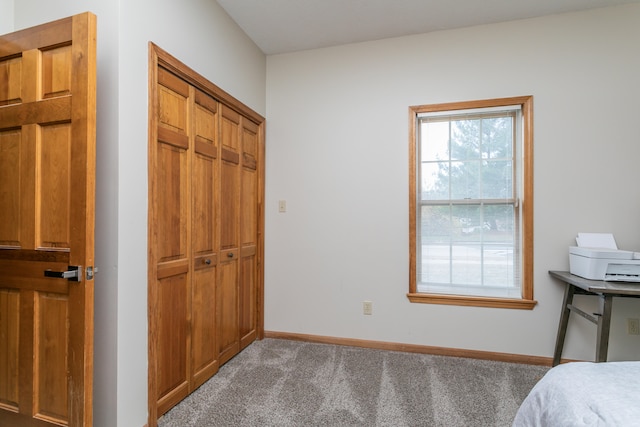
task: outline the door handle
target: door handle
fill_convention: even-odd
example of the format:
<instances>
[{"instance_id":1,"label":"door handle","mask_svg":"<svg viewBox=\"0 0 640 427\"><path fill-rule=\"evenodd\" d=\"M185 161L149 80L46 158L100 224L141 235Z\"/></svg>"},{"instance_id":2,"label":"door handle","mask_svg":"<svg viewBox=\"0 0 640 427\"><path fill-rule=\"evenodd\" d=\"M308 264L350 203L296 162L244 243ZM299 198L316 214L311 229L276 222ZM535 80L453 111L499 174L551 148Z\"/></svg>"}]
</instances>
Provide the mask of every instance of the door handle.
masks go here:
<instances>
[{"instance_id":1,"label":"door handle","mask_svg":"<svg viewBox=\"0 0 640 427\"><path fill-rule=\"evenodd\" d=\"M59 271L53 271L50 269L44 270L44 276L51 278L62 278L66 279L70 281L79 282L81 281L82 268L79 266L68 266L68 270L63 272Z\"/></svg>"}]
</instances>

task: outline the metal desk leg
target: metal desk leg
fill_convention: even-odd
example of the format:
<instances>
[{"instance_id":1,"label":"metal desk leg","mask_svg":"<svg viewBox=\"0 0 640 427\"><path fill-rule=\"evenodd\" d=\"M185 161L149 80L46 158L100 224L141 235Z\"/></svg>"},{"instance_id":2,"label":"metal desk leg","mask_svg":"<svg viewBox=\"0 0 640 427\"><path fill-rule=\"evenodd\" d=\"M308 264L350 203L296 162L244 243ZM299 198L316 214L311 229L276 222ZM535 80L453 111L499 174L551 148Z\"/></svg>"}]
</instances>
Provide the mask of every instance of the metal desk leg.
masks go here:
<instances>
[{"instance_id":1,"label":"metal desk leg","mask_svg":"<svg viewBox=\"0 0 640 427\"><path fill-rule=\"evenodd\" d=\"M569 305L572 304L575 288L570 283L565 283L565 291L562 305L562 309L559 324L553 361L553 367L560 363L567 327L570 313Z\"/></svg>"},{"instance_id":2,"label":"metal desk leg","mask_svg":"<svg viewBox=\"0 0 640 427\"><path fill-rule=\"evenodd\" d=\"M601 295L599 297L600 315L598 316L597 331L596 354L596 362L604 362L607 360L609 335L610 329L612 306L613 297L610 295Z\"/></svg>"}]
</instances>

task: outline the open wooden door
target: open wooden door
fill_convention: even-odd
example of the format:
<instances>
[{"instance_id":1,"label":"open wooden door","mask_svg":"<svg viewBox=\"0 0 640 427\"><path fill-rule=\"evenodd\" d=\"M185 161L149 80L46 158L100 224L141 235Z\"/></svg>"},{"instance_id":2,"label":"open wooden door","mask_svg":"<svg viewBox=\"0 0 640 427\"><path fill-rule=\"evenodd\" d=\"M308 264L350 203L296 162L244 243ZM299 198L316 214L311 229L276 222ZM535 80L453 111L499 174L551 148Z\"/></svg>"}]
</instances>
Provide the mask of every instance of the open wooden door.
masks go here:
<instances>
[{"instance_id":1,"label":"open wooden door","mask_svg":"<svg viewBox=\"0 0 640 427\"><path fill-rule=\"evenodd\" d=\"M93 350L93 299L95 164L96 24L95 15L85 13L0 37L0 426L92 426Z\"/></svg>"}]
</instances>

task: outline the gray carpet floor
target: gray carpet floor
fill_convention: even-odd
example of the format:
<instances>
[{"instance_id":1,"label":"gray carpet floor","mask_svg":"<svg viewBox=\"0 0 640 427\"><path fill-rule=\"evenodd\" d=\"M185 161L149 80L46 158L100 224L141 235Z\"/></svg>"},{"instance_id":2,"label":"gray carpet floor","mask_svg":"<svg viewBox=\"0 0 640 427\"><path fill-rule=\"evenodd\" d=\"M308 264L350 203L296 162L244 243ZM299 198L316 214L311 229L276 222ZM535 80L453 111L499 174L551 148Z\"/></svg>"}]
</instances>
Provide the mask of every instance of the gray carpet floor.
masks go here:
<instances>
[{"instance_id":1,"label":"gray carpet floor","mask_svg":"<svg viewBox=\"0 0 640 427\"><path fill-rule=\"evenodd\" d=\"M276 339L265 339L255 342L220 368L219 373L159 419L159 427L270 426L510 426L519 406L534 385L548 371L548 367L368 349Z\"/></svg>"}]
</instances>

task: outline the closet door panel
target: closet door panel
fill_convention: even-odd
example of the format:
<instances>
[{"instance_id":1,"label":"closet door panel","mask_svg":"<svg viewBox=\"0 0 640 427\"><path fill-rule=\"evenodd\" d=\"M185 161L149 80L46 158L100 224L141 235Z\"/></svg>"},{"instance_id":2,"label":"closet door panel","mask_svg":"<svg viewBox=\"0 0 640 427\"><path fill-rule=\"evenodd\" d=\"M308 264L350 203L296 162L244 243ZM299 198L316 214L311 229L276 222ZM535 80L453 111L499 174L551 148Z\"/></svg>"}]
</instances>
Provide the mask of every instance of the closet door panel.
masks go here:
<instances>
[{"instance_id":1,"label":"closet door panel","mask_svg":"<svg viewBox=\"0 0 640 427\"><path fill-rule=\"evenodd\" d=\"M216 259L204 258L212 263L199 268L194 271L192 287L192 364L193 368L191 390L198 387L218 371L218 350L216 344L216 323L215 309L216 291L215 287L217 270L216 265Z\"/></svg>"},{"instance_id":2,"label":"closet door panel","mask_svg":"<svg viewBox=\"0 0 640 427\"><path fill-rule=\"evenodd\" d=\"M216 163L218 155L217 136L217 103L211 98L199 91L195 91L194 118L194 155L192 172L193 214L192 227L193 225L192 241L194 256L213 255L216 250L217 241L216 230L216 185L218 180Z\"/></svg>"},{"instance_id":3,"label":"closet door panel","mask_svg":"<svg viewBox=\"0 0 640 427\"><path fill-rule=\"evenodd\" d=\"M219 354L219 363L223 364L239 352L238 313L238 268L237 251L222 251L219 267L220 271L217 295L217 303L216 308L219 325L218 330Z\"/></svg>"},{"instance_id":4,"label":"closet door panel","mask_svg":"<svg viewBox=\"0 0 640 427\"><path fill-rule=\"evenodd\" d=\"M239 150L240 140L240 118L239 114L224 106L220 109L222 113L221 118L221 178L220 205L221 227L220 231L221 235L220 249L238 249L239 214L240 170L240 154Z\"/></svg>"},{"instance_id":5,"label":"closet door panel","mask_svg":"<svg viewBox=\"0 0 640 427\"><path fill-rule=\"evenodd\" d=\"M241 129L241 159L242 163L241 174L241 184L240 215L239 220L241 249L239 294L240 300L240 321L239 329L241 350L256 339L257 297L257 258L258 226L258 174L257 170L258 160L258 126L243 117Z\"/></svg>"},{"instance_id":6,"label":"closet door panel","mask_svg":"<svg viewBox=\"0 0 640 427\"><path fill-rule=\"evenodd\" d=\"M189 223L190 205L189 170L189 87L185 82L163 69L158 69L158 122L154 177L155 186L153 218L156 234L156 258L155 305L154 312L156 329L155 333L156 375L156 396L159 413L164 412L186 396L189 391L190 357L190 288L191 275Z\"/></svg>"},{"instance_id":7,"label":"closet door panel","mask_svg":"<svg viewBox=\"0 0 640 427\"><path fill-rule=\"evenodd\" d=\"M217 103L207 95L196 90L194 108L194 150L192 174L192 240L194 267L192 286L192 305L191 309L192 323L192 379L191 390L197 388L218 370L218 351L216 343L216 320L215 311L217 271L216 195L217 175Z\"/></svg>"},{"instance_id":8,"label":"closet door panel","mask_svg":"<svg viewBox=\"0 0 640 427\"><path fill-rule=\"evenodd\" d=\"M240 115L228 107L222 106L220 123L221 149L220 222L220 269L217 312L219 321L219 340L220 360L221 364L239 352L239 295L238 270L239 242L240 178Z\"/></svg>"},{"instance_id":9,"label":"closet door panel","mask_svg":"<svg viewBox=\"0 0 640 427\"><path fill-rule=\"evenodd\" d=\"M239 317L240 349L243 349L256 339L257 298L256 247L243 248L240 263L240 280L239 287L240 309Z\"/></svg>"},{"instance_id":10,"label":"closet door panel","mask_svg":"<svg viewBox=\"0 0 640 427\"><path fill-rule=\"evenodd\" d=\"M248 246L254 246L257 244L258 222L258 183L257 160L258 134L258 126L252 122L245 119L242 126L242 179L241 198L240 221L241 244L245 247Z\"/></svg>"},{"instance_id":11,"label":"closet door panel","mask_svg":"<svg viewBox=\"0 0 640 427\"><path fill-rule=\"evenodd\" d=\"M164 412L188 395L188 362L186 342L188 334L187 309L187 275L185 273L158 279L159 290L157 303L158 313L158 328L159 332L157 340L158 362L157 368L158 406L160 413Z\"/></svg>"},{"instance_id":12,"label":"closet door panel","mask_svg":"<svg viewBox=\"0 0 640 427\"><path fill-rule=\"evenodd\" d=\"M186 170L187 166L186 150L164 143L160 143L158 149L158 162L164 173L158 173L157 180L160 190L157 195L157 203L159 208L157 212L159 268L166 262L178 260L186 261L188 257L187 238L187 180Z\"/></svg>"}]
</instances>

